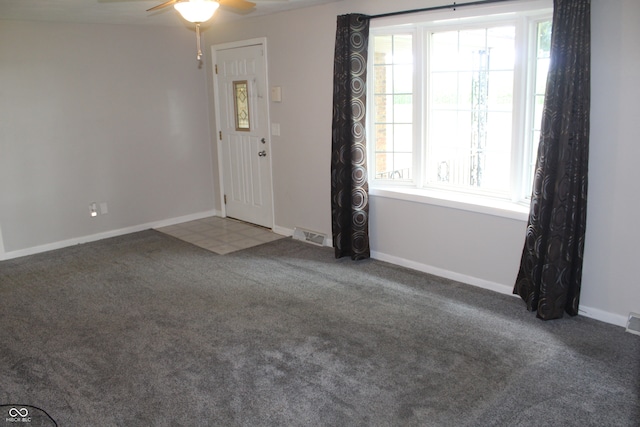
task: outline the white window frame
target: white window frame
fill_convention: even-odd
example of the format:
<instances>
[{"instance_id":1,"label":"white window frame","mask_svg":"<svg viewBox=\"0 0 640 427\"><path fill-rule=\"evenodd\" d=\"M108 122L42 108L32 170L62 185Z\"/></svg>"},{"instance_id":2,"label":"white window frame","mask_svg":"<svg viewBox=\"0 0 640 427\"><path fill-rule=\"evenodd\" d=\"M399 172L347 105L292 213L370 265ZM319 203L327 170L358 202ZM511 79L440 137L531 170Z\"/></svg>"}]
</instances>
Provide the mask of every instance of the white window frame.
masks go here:
<instances>
[{"instance_id":1,"label":"white window frame","mask_svg":"<svg viewBox=\"0 0 640 427\"><path fill-rule=\"evenodd\" d=\"M535 83L535 61L527 61L526 66L515 66L514 87L520 91L514 93L514 112L513 141L528 141L524 143L513 143L511 153L511 197L500 198L433 187L426 187L424 182L426 157L424 138L426 131L427 97L424 93L425 80L418 77L426 74L425 62L427 55L425 51L426 33L433 30L470 28L498 24L515 23L517 53L526 52L529 59L535 50L535 27L538 22L552 19L552 0L535 0L520 2L508 2L503 5L496 5L417 15L408 15L372 21L370 34L371 52L373 52L373 42L376 35L414 33L414 56L420 63L414 63L414 90L413 157L414 173L412 182L375 179L375 148L368 149L370 195L405 200L512 218L524 221L528 218L530 190L525 189L523 168L527 168L530 160L531 147L528 143L533 124L532 101L527 97ZM374 135L373 113L368 115L368 135ZM368 110L374 112L374 95L368 97ZM369 76L374 76L373 66L374 60L369 60ZM369 93L373 94L373 77L369 81ZM370 137L370 147L375 147L375 141ZM517 62L523 58L518 53Z\"/></svg>"}]
</instances>

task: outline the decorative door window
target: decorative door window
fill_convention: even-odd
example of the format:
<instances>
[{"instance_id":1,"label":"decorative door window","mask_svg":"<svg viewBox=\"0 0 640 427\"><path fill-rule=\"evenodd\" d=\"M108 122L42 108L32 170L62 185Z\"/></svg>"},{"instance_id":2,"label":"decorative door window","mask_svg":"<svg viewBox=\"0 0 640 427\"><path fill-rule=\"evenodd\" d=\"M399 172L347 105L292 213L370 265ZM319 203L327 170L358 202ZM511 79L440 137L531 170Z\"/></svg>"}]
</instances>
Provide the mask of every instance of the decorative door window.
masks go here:
<instances>
[{"instance_id":1,"label":"decorative door window","mask_svg":"<svg viewBox=\"0 0 640 427\"><path fill-rule=\"evenodd\" d=\"M248 83L245 79L244 81L234 81L233 86L234 106L236 130L239 131L250 131L249 97L248 88Z\"/></svg>"}]
</instances>

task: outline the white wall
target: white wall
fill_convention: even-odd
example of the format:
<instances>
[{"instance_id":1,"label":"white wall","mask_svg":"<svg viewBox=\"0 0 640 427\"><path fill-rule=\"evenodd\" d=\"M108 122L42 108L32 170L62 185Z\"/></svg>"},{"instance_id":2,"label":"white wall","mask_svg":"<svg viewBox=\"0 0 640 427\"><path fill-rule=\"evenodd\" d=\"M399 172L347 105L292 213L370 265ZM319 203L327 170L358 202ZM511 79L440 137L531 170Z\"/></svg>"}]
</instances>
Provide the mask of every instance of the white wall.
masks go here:
<instances>
[{"instance_id":1,"label":"white wall","mask_svg":"<svg viewBox=\"0 0 640 427\"><path fill-rule=\"evenodd\" d=\"M640 51L637 46L640 39L640 3L635 0L592 0L592 84L589 199L582 294L583 305L597 311L625 317L632 311L640 314L640 280L635 268L638 261L640 234L637 215L640 210L640 199L637 187L637 163L640 158L640 139L638 131L638 121L640 117L640 85L637 80L640 67Z\"/></svg>"},{"instance_id":2,"label":"white wall","mask_svg":"<svg viewBox=\"0 0 640 427\"><path fill-rule=\"evenodd\" d=\"M89 25L0 21L0 223L5 257L17 256L144 227L159 222L213 211L212 171L205 70L196 64L194 33L183 28L116 25ZM93 218L89 215L89 202L107 202L108 214Z\"/></svg>"},{"instance_id":3,"label":"white wall","mask_svg":"<svg viewBox=\"0 0 640 427\"><path fill-rule=\"evenodd\" d=\"M635 131L638 112L639 86L634 77L638 69L638 50L633 47L639 38L640 4L635 0L592 0L593 39L593 98L590 194L581 308L586 315L620 325L624 324L629 311L640 312L640 290L633 265L637 252L633 243L640 240L640 230L632 224L640 205L633 174L640 150ZM273 159L276 225L284 230L299 226L331 234L330 203L330 162L333 54L336 15L355 12L374 14L446 3L438 0L426 1L344 0L331 4L247 20L240 24L214 25L206 33L207 45L263 37L268 39L270 84L283 87L283 103L271 103L271 122L280 123L282 136L273 138ZM517 273L526 225L523 221L374 196L371 200L371 246L375 257L460 280L510 294Z\"/></svg>"}]
</instances>

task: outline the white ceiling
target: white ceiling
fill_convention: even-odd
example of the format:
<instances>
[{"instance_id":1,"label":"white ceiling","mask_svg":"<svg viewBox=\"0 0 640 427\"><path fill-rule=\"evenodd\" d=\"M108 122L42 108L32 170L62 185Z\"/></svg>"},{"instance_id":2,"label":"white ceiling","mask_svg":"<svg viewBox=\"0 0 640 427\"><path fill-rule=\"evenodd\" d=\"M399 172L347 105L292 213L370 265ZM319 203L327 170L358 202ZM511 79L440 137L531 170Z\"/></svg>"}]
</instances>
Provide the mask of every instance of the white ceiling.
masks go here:
<instances>
[{"instance_id":1,"label":"white ceiling","mask_svg":"<svg viewBox=\"0 0 640 427\"><path fill-rule=\"evenodd\" d=\"M171 6L154 12L146 12L146 10L166 0L0 0L0 20L16 20L108 24L134 24L175 26L184 25L185 22ZM242 18L276 13L281 11L334 2L340 0L250 0L257 4L256 8L249 12L241 13L220 7L211 22L226 22Z\"/></svg>"}]
</instances>

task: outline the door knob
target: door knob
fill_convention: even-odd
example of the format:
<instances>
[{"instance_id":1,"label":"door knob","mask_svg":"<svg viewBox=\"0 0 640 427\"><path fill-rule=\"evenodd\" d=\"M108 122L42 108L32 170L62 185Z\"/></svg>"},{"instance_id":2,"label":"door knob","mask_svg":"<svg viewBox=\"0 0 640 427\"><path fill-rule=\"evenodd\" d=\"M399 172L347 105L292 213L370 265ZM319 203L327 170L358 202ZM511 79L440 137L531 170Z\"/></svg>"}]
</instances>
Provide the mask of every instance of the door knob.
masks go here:
<instances>
[{"instance_id":1,"label":"door knob","mask_svg":"<svg viewBox=\"0 0 640 427\"><path fill-rule=\"evenodd\" d=\"M267 154L265 150L261 151L258 154L259 157L266 157Z\"/></svg>"}]
</instances>

